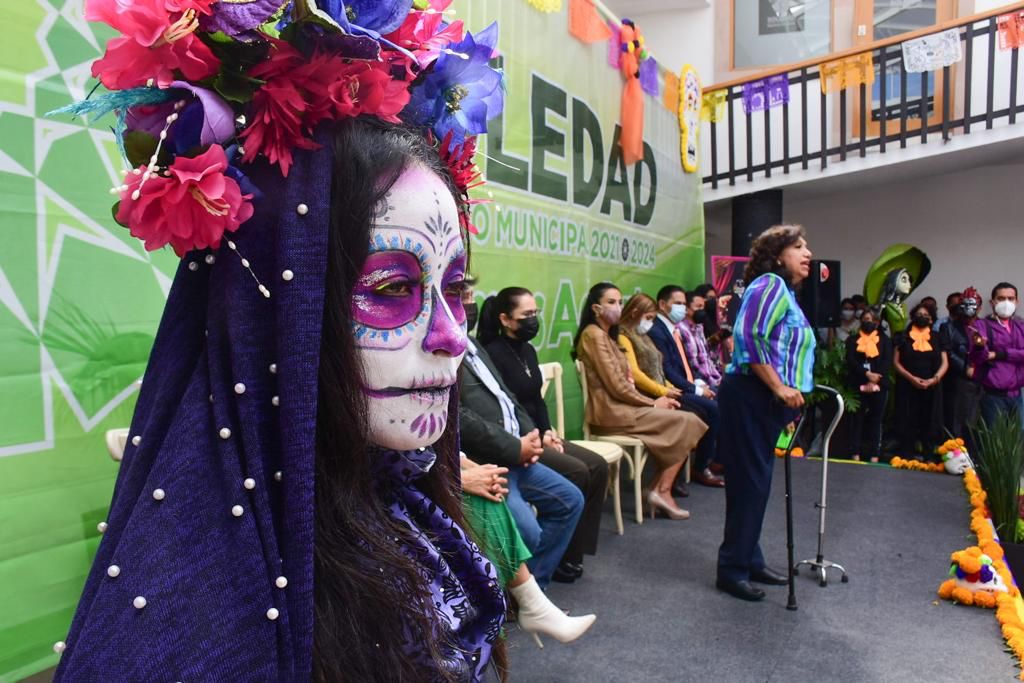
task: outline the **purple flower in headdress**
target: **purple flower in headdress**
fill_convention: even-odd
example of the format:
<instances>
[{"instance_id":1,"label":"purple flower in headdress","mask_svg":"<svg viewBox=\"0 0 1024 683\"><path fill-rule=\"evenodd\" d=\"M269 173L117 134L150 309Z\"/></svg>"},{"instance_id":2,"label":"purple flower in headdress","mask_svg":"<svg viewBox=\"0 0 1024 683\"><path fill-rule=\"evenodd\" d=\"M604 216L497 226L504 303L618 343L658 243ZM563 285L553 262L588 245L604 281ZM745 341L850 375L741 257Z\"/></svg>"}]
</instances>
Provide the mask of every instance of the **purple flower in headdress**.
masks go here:
<instances>
[{"instance_id":1,"label":"purple flower in headdress","mask_svg":"<svg viewBox=\"0 0 1024 683\"><path fill-rule=\"evenodd\" d=\"M320 9L327 14L346 32L366 33L375 37L392 32L401 26L411 10L413 0L334 0L321 0Z\"/></svg>"},{"instance_id":2,"label":"purple flower in headdress","mask_svg":"<svg viewBox=\"0 0 1024 683\"><path fill-rule=\"evenodd\" d=\"M183 81L175 81L170 84L170 90L184 90L191 94L181 93L187 104L179 110L177 119L170 130L168 143L175 153L181 153L191 148L225 142L235 136L234 114L230 106L213 91L195 86ZM158 138L166 122L166 117L176 110L174 100L159 105L136 107L129 110L126 121L128 131L141 131Z\"/></svg>"},{"instance_id":3,"label":"purple flower in headdress","mask_svg":"<svg viewBox=\"0 0 1024 683\"><path fill-rule=\"evenodd\" d=\"M467 32L463 41L449 45L450 52L443 52L431 71L420 85L412 89L412 98L402 118L431 127L440 140L451 131L455 142L461 142L466 136L485 133L487 121L502 111L504 94L501 73L490 67L489 61L497 52L498 27L496 23L475 35Z\"/></svg>"},{"instance_id":4,"label":"purple flower in headdress","mask_svg":"<svg viewBox=\"0 0 1024 683\"><path fill-rule=\"evenodd\" d=\"M269 20L282 6L286 4L287 0L234 0L230 2L218 2L211 6L212 15L202 18L200 24L203 32L221 32L232 37L255 37L254 31Z\"/></svg>"}]
</instances>

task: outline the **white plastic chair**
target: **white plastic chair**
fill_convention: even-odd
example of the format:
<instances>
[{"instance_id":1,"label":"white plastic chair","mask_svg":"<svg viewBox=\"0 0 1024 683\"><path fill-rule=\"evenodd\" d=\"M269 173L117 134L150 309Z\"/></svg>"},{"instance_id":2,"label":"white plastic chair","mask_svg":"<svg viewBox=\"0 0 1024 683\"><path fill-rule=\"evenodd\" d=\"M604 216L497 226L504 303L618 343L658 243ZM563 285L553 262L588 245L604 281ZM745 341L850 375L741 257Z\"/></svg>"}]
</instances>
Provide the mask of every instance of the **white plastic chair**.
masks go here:
<instances>
[{"instance_id":1,"label":"white plastic chair","mask_svg":"<svg viewBox=\"0 0 1024 683\"><path fill-rule=\"evenodd\" d=\"M106 445L111 458L117 462L121 462L128 439L129 435L129 428L120 428L118 429L111 429L106 432L105 437Z\"/></svg>"},{"instance_id":2,"label":"white plastic chair","mask_svg":"<svg viewBox=\"0 0 1024 683\"><path fill-rule=\"evenodd\" d=\"M603 457L608 464L608 488L612 494L617 533L622 536L624 530L621 507L620 480L620 463L624 455L623 449L616 444L606 441L588 440L572 440L571 443L587 449ZM562 381L563 369L560 363L556 362L540 364L544 383L541 390L542 398L553 383L555 391L557 433L563 437L565 433L564 414L564 398Z\"/></svg>"}]
</instances>

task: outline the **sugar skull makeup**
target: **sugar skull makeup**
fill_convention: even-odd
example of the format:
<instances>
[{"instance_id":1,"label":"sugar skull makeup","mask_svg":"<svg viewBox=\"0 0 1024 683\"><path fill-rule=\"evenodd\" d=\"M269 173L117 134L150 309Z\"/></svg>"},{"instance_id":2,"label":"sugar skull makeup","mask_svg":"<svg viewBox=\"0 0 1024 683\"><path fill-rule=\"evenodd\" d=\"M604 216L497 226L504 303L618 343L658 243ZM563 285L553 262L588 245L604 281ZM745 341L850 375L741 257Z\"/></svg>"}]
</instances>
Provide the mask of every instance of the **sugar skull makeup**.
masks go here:
<instances>
[{"instance_id":1,"label":"sugar skull makeup","mask_svg":"<svg viewBox=\"0 0 1024 683\"><path fill-rule=\"evenodd\" d=\"M449 398L467 343L461 294L466 272L467 256L459 228L459 221L454 197L439 177L422 166L413 166L403 172L377 210L367 258L354 289L352 303L354 334L363 364L371 442L382 447L409 450L430 445L438 439L447 425Z\"/></svg>"}]
</instances>

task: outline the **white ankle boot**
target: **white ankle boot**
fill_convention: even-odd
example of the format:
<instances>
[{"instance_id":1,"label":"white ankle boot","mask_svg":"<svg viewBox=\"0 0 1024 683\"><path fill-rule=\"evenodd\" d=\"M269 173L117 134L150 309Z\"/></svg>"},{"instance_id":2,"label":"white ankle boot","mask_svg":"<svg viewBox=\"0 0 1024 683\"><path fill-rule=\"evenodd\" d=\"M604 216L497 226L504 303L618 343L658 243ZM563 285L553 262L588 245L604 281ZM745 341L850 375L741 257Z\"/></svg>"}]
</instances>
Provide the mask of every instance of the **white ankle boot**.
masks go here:
<instances>
[{"instance_id":1,"label":"white ankle boot","mask_svg":"<svg viewBox=\"0 0 1024 683\"><path fill-rule=\"evenodd\" d=\"M553 637L561 643L568 643L578 638L589 629L596 619L594 614L577 617L569 617L550 601L531 576L525 583L508 589L519 605L518 623L521 630L531 634L539 647L544 648L538 634L542 633Z\"/></svg>"}]
</instances>

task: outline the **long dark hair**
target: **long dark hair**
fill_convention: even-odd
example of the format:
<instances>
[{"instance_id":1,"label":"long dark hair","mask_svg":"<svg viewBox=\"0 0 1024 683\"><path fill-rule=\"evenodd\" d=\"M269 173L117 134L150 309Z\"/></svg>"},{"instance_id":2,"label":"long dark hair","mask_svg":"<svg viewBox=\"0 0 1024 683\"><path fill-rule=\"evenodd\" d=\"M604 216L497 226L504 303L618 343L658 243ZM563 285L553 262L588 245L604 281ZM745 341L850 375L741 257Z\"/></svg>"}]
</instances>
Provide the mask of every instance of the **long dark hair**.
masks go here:
<instances>
[{"instance_id":1,"label":"long dark hair","mask_svg":"<svg viewBox=\"0 0 1024 683\"><path fill-rule=\"evenodd\" d=\"M404 554L396 538L410 539L409 532L392 522L371 477L372 447L368 440L367 406L361 390L363 373L352 331L351 293L367 256L375 208L406 167L416 162L433 171L453 189L448 170L420 131L371 119L348 119L333 129L333 168L329 249L319 377L315 495L314 596L315 609L313 679L317 681L414 681L424 679L423 662L411 659L403 649L407 642L425 643L437 670L427 677L446 679L442 653L446 649L426 587L414 560ZM418 485L452 520L466 528L460 502L457 442L457 398L454 391L449 406L448 428L434 446L438 460ZM503 678L505 662L503 643L495 643L494 662Z\"/></svg>"},{"instance_id":2,"label":"long dark hair","mask_svg":"<svg viewBox=\"0 0 1024 683\"><path fill-rule=\"evenodd\" d=\"M903 273L907 272L905 268L897 268L888 272L884 281L880 297L880 303L888 303L898 301L902 295L897 291L897 284L900 277Z\"/></svg>"},{"instance_id":3,"label":"long dark hair","mask_svg":"<svg viewBox=\"0 0 1024 683\"><path fill-rule=\"evenodd\" d=\"M580 322L573 343L573 347L571 353L573 359L577 359L577 352L582 334L586 327L592 324L597 324L596 318L592 306L600 303L604 293L610 289L615 289L621 291L617 286L609 282L600 282L592 286L589 291L580 316ZM618 324L609 328L609 334L613 340L617 341L619 329Z\"/></svg>"},{"instance_id":4,"label":"long dark hair","mask_svg":"<svg viewBox=\"0 0 1024 683\"><path fill-rule=\"evenodd\" d=\"M477 327L477 338L481 345L485 346L503 334L503 327L500 321L500 314L511 316L512 311L517 307L519 298L524 295L532 295L531 290L521 287L506 287L493 296L486 298L480 312Z\"/></svg>"},{"instance_id":5,"label":"long dark hair","mask_svg":"<svg viewBox=\"0 0 1024 683\"><path fill-rule=\"evenodd\" d=\"M750 253L750 261L745 265L744 279L748 285L759 276L770 272L780 275L786 281L791 283L791 276L779 262L779 258L784 250L796 244L802 239L807 239L803 226L786 224L771 227L762 232L753 242Z\"/></svg>"}]
</instances>

